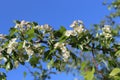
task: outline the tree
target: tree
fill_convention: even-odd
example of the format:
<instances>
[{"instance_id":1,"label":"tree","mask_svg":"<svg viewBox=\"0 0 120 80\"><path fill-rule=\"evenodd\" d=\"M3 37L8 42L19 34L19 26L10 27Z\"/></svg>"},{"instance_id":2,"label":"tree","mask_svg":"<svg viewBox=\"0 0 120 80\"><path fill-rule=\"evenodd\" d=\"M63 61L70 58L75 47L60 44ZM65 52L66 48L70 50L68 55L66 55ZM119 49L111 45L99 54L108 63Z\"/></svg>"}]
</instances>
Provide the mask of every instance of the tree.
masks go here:
<instances>
[{"instance_id":1,"label":"tree","mask_svg":"<svg viewBox=\"0 0 120 80\"><path fill-rule=\"evenodd\" d=\"M20 63L21 64L24 65L28 63L34 68L35 68L41 71L33 71L29 70L31 74L35 77L35 80L42 79L40 80L45 80L46 78L50 78L50 74L55 74L58 72L67 71L65 72L70 72L74 71L79 73L83 76L85 80L119 80L120 78L120 46L119 42L120 34L120 25L115 22L116 18L120 16L119 14L120 10L120 0L114 0L111 4L103 3L106 4L113 10L109 16L106 16L106 19L100 22L102 23L98 24L93 24L94 28L90 30L85 29L84 23L80 20L75 20L71 25L72 29L70 30L66 30L66 28L62 26L59 30L54 30L52 27L47 24L43 25L40 25L35 22L17 21L15 21L16 25L10 29L10 33L7 35L0 34L0 61L1 62L0 67L5 69L8 71L18 67ZM2 72L0 74L0 78L1 80L5 80L6 78L6 74ZM43 63L44 63L48 66L47 67L43 67ZM52 70L56 68L56 71Z\"/></svg>"}]
</instances>

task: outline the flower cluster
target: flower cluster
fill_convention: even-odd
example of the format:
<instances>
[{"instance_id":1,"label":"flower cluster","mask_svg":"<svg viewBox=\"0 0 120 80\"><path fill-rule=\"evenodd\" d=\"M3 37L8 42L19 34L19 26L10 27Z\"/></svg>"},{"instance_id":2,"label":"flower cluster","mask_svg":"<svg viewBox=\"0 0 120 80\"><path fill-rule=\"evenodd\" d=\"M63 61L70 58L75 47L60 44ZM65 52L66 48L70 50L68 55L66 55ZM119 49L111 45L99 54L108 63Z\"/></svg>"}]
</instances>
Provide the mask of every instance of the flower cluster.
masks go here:
<instances>
[{"instance_id":1,"label":"flower cluster","mask_svg":"<svg viewBox=\"0 0 120 80\"><path fill-rule=\"evenodd\" d=\"M65 36L69 37L70 36L76 36L78 34L73 30L68 30L65 32Z\"/></svg>"},{"instance_id":2,"label":"flower cluster","mask_svg":"<svg viewBox=\"0 0 120 80\"><path fill-rule=\"evenodd\" d=\"M110 26L108 25L104 25L104 27L102 29L103 33L101 34L106 37L104 38L111 38L112 37L111 30Z\"/></svg>"},{"instance_id":3,"label":"flower cluster","mask_svg":"<svg viewBox=\"0 0 120 80\"><path fill-rule=\"evenodd\" d=\"M15 50L15 49L18 44L18 42L16 42L17 38L14 38L10 40L8 45L7 52L9 54L13 51L11 50Z\"/></svg>"},{"instance_id":4,"label":"flower cluster","mask_svg":"<svg viewBox=\"0 0 120 80\"><path fill-rule=\"evenodd\" d=\"M21 30L22 31L30 28L31 27L30 22L25 22L27 21L23 20L19 23L16 23L15 29L16 28L17 28Z\"/></svg>"},{"instance_id":5,"label":"flower cluster","mask_svg":"<svg viewBox=\"0 0 120 80\"><path fill-rule=\"evenodd\" d=\"M46 31L51 31L52 30L51 26L50 26L47 24L43 25L38 25L33 28L36 29Z\"/></svg>"},{"instance_id":6,"label":"flower cluster","mask_svg":"<svg viewBox=\"0 0 120 80\"><path fill-rule=\"evenodd\" d=\"M84 30L83 22L80 20L75 20L77 21L73 21L73 23L69 26L71 27L75 30L68 30L65 32L65 36L69 37L69 36L73 35L71 36L76 36L78 34L82 33Z\"/></svg>"},{"instance_id":7,"label":"flower cluster","mask_svg":"<svg viewBox=\"0 0 120 80\"><path fill-rule=\"evenodd\" d=\"M31 45L27 46L26 47L27 41L24 40L23 45L23 47L29 56L33 55L34 51L33 51L30 46Z\"/></svg>"},{"instance_id":8,"label":"flower cluster","mask_svg":"<svg viewBox=\"0 0 120 80\"><path fill-rule=\"evenodd\" d=\"M69 57L70 57L70 53L65 46L67 44L58 42L54 45L55 50L56 48L60 48L63 54L62 53L63 59L66 63L67 62Z\"/></svg>"}]
</instances>

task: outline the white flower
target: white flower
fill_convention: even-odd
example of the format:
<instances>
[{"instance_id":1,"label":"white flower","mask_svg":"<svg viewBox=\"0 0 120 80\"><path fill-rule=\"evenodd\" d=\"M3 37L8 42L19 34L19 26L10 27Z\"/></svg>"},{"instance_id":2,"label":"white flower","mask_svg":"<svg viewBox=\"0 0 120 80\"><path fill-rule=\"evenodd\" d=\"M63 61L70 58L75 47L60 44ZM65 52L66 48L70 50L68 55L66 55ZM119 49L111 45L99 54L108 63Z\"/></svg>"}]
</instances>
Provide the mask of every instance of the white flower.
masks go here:
<instances>
[{"instance_id":1,"label":"white flower","mask_svg":"<svg viewBox=\"0 0 120 80\"><path fill-rule=\"evenodd\" d=\"M65 32L65 36L69 37L70 35L75 36L78 34L73 30L68 30Z\"/></svg>"},{"instance_id":2,"label":"white flower","mask_svg":"<svg viewBox=\"0 0 120 80\"><path fill-rule=\"evenodd\" d=\"M9 41L8 47L10 48L15 47L17 46L18 42L16 42L16 39L11 39L13 40Z\"/></svg>"},{"instance_id":3,"label":"white flower","mask_svg":"<svg viewBox=\"0 0 120 80\"><path fill-rule=\"evenodd\" d=\"M23 45L23 47L29 56L33 55L34 51L30 48L30 44L29 46L26 46L27 41L24 40Z\"/></svg>"},{"instance_id":4,"label":"white flower","mask_svg":"<svg viewBox=\"0 0 120 80\"><path fill-rule=\"evenodd\" d=\"M53 29L47 24L45 24L44 27L45 30L51 31Z\"/></svg>"},{"instance_id":5,"label":"white flower","mask_svg":"<svg viewBox=\"0 0 120 80\"><path fill-rule=\"evenodd\" d=\"M103 32L110 33L111 33L111 30L110 25L104 25L103 29L102 27Z\"/></svg>"},{"instance_id":6,"label":"white flower","mask_svg":"<svg viewBox=\"0 0 120 80\"><path fill-rule=\"evenodd\" d=\"M104 27L102 29L103 32L100 34L103 35L107 38L111 38L112 36L111 31L111 27L108 25L104 25Z\"/></svg>"},{"instance_id":7,"label":"white flower","mask_svg":"<svg viewBox=\"0 0 120 80\"><path fill-rule=\"evenodd\" d=\"M54 48L55 48L59 47L60 43L58 41L56 44L55 42Z\"/></svg>"},{"instance_id":8,"label":"white flower","mask_svg":"<svg viewBox=\"0 0 120 80\"><path fill-rule=\"evenodd\" d=\"M36 48L40 47L40 43L35 43L37 44L34 44L35 49Z\"/></svg>"},{"instance_id":9,"label":"white flower","mask_svg":"<svg viewBox=\"0 0 120 80\"><path fill-rule=\"evenodd\" d=\"M15 28L17 28L22 31L28 30L31 26L28 21L27 23L25 20L23 20L19 23L21 24L17 24L16 23Z\"/></svg>"},{"instance_id":10,"label":"white flower","mask_svg":"<svg viewBox=\"0 0 120 80\"><path fill-rule=\"evenodd\" d=\"M59 49L61 49L63 53L67 51L67 48L64 46Z\"/></svg>"},{"instance_id":11,"label":"white flower","mask_svg":"<svg viewBox=\"0 0 120 80\"><path fill-rule=\"evenodd\" d=\"M77 25L77 21L73 21L73 23L69 26L73 28L74 27Z\"/></svg>"},{"instance_id":12,"label":"white flower","mask_svg":"<svg viewBox=\"0 0 120 80\"><path fill-rule=\"evenodd\" d=\"M69 26L73 28L82 24L83 26L83 22L80 20L77 20L73 21L73 23Z\"/></svg>"},{"instance_id":13,"label":"white flower","mask_svg":"<svg viewBox=\"0 0 120 80\"><path fill-rule=\"evenodd\" d=\"M34 27L34 29L38 29L38 30L42 28L40 27L42 26L38 25Z\"/></svg>"},{"instance_id":14,"label":"white flower","mask_svg":"<svg viewBox=\"0 0 120 80\"><path fill-rule=\"evenodd\" d=\"M14 50L18 43L17 41L16 43L17 38L13 38L13 39L9 41L7 52L9 55L12 51L13 50Z\"/></svg>"},{"instance_id":15,"label":"white flower","mask_svg":"<svg viewBox=\"0 0 120 80\"><path fill-rule=\"evenodd\" d=\"M56 44L55 42L54 48L58 48L59 47L60 48L65 46L65 43L57 42Z\"/></svg>"},{"instance_id":16,"label":"white flower","mask_svg":"<svg viewBox=\"0 0 120 80\"><path fill-rule=\"evenodd\" d=\"M50 31L53 29L47 24L43 25L41 25L40 28L41 30Z\"/></svg>"},{"instance_id":17,"label":"white flower","mask_svg":"<svg viewBox=\"0 0 120 80\"><path fill-rule=\"evenodd\" d=\"M21 27L25 26L30 22L26 22L25 20L22 20L20 24L21 26Z\"/></svg>"},{"instance_id":18,"label":"white flower","mask_svg":"<svg viewBox=\"0 0 120 80\"><path fill-rule=\"evenodd\" d=\"M20 27L20 24L16 24L15 27L16 28Z\"/></svg>"},{"instance_id":19,"label":"white flower","mask_svg":"<svg viewBox=\"0 0 120 80\"><path fill-rule=\"evenodd\" d=\"M69 26L73 28L74 28L74 33L77 32L79 34L83 32L84 30L84 26L82 21L80 20L75 20L77 21L73 21L73 23ZM70 34L66 36L70 36L73 32L68 32L70 33Z\"/></svg>"},{"instance_id":20,"label":"white flower","mask_svg":"<svg viewBox=\"0 0 120 80\"><path fill-rule=\"evenodd\" d=\"M29 45L29 47L25 47L25 49L28 55L30 56L34 54L34 52L30 47Z\"/></svg>"},{"instance_id":21,"label":"white flower","mask_svg":"<svg viewBox=\"0 0 120 80\"><path fill-rule=\"evenodd\" d=\"M83 25L81 25L79 26L74 28L75 31L79 33L81 33L85 30L84 29Z\"/></svg>"},{"instance_id":22,"label":"white flower","mask_svg":"<svg viewBox=\"0 0 120 80\"><path fill-rule=\"evenodd\" d=\"M113 37L112 36L112 34L103 32L103 35L107 38Z\"/></svg>"},{"instance_id":23,"label":"white flower","mask_svg":"<svg viewBox=\"0 0 120 80\"><path fill-rule=\"evenodd\" d=\"M11 53L13 49L12 48L8 48L7 51L8 55L9 54Z\"/></svg>"},{"instance_id":24,"label":"white flower","mask_svg":"<svg viewBox=\"0 0 120 80\"><path fill-rule=\"evenodd\" d=\"M70 57L70 53L67 49L65 45L67 44L63 43L57 42L54 46L54 48L60 48L63 54L62 53L63 59L66 63L67 62L69 57Z\"/></svg>"},{"instance_id":25,"label":"white flower","mask_svg":"<svg viewBox=\"0 0 120 80\"><path fill-rule=\"evenodd\" d=\"M65 51L67 52L64 52L62 56L63 56L63 60L66 62L67 62L69 57L70 57L70 55L69 51Z\"/></svg>"}]
</instances>

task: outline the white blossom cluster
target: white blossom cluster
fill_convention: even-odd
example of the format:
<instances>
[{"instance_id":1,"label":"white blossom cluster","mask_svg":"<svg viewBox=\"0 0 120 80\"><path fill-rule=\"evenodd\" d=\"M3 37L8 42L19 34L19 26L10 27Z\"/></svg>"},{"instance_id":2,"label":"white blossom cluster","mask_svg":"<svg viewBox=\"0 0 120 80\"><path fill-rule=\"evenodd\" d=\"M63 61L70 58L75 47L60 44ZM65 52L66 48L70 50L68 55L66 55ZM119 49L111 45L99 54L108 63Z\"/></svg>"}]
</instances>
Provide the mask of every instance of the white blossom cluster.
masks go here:
<instances>
[{"instance_id":1,"label":"white blossom cluster","mask_svg":"<svg viewBox=\"0 0 120 80\"><path fill-rule=\"evenodd\" d=\"M106 39L107 38L111 38L112 36L111 31L111 27L108 25L104 25L103 29L102 27L102 31L103 31L101 35L104 35Z\"/></svg>"},{"instance_id":2,"label":"white blossom cluster","mask_svg":"<svg viewBox=\"0 0 120 80\"><path fill-rule=\"evenodd\" d=\"M77 32L73 30L68 30L65 32L65 36L69 37L70 36L76 36L77 34Z\"/></svg>"},{"instance_id":3,"label":"white blossom cluster","mask_svg":"<svg viewBox=\"0 0 120 80\"><path fill-rule=\"evenodd\" d=\"M11 54L12 51L15 50L15 49L18 44L18 42L16 42L17 38L14 38L10 40L7 48L7 53L10 54Z\"/></svg>"},{"instance_id":4,"label":"white blossom cluster","mask_svg":"<svg viewBox=\"0 0 120 80\"><path fill-rule=\"evenodd\" d=\"M30 45L28 46L26 46L27 41L24 40L23 45L23 47L29 56L33 55L34 53L35 52L31 49Z\"/></svg>"},{"instance_id":5,"label":"white blossom cluster","mask_svg":"<svg viewBox=\"0 0 120 80\"><path fill-rule=\"evenodd\" d=\"M21 31L24 32L27 30L30 30L28 29L32 28L32 25L30 24L31 23L24 20L23 19L20 23L16 23L16 24L14 28L16 28ZM51 31L52 29L52 27L50 25L46 24L44 25L39 25L33 26L34 29L41 30L42 30L43 34L44 33L47 31Z\"/></svg>"},{"instance_id":6,"label":"white blossom cluster","mask_svg":"<svg viewBox=\"0 0 120 80\"><path fill-rule=\"evenodd\" d=\"M58 42L54 45L55 50L56 48L60 48L63 54L62 53L63 59L66 63L67 62L69 57L70 57L70 53L65 46L67 44Z\"/></svg>"},{"instance_id":7,"label":"white blossom cluster","mask_svg":"<svg viewBox=\"0 0 120 80\"><path fill-rule=\"evenodd\" d=\"M51 31L52 29L52 27L47 24L43 25L38 25L34 27L34 29L43 30L44 32L47 31Z\"/></svg>"},{"instance_id":8,"label":"white blossom cluster","mask_svg":"<svg viewBox=\"0 0 120 80\"><path fill-rule=\"evenodd\" d=\"M69 26L73 28L73 30L68 30L65 32L65 36L69 37L70 36L76 36L78 34L82 33L84 30L83 22L80 20L75 20L77 21L73 21L73 23Z\"/></svg>"},{"instance_id":9,"label":"white blossom cluster","mask_svg":"<svg viewBox=\"0 0 120 80\"><path fill-rule=\"evenodd\" d=\"M15 28L17 28L21 30L22 31L29 29L31 26L29 23L31 22L27 22L24 20L22 20L19 25L17 22Z\"/></svg>"}]
</instances>

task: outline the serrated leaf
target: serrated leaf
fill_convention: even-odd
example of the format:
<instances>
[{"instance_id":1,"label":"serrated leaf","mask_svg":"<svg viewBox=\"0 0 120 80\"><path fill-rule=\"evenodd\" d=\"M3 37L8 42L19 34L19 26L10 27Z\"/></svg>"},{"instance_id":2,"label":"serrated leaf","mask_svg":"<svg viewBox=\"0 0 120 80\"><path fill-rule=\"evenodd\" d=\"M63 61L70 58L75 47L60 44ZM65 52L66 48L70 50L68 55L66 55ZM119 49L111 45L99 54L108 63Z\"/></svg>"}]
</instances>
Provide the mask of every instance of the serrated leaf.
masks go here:
<instances>
[{"instance_id":1,"label":"serrated leaf","mask_svg":"<svg viewBox=\"0 0 120 80\"><path fill-rule=\"evenodd\" d=\"M112 76L114 76L118 74L119 72L120 74L120 69L118 68L114 68L109 75Z\"/></svg>"}]
</instances>

